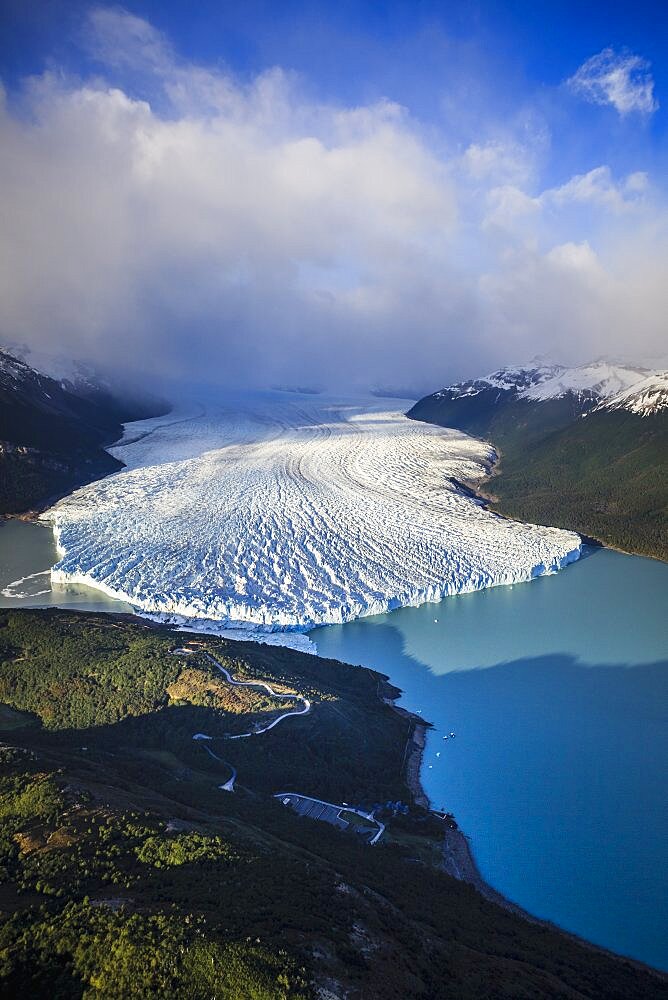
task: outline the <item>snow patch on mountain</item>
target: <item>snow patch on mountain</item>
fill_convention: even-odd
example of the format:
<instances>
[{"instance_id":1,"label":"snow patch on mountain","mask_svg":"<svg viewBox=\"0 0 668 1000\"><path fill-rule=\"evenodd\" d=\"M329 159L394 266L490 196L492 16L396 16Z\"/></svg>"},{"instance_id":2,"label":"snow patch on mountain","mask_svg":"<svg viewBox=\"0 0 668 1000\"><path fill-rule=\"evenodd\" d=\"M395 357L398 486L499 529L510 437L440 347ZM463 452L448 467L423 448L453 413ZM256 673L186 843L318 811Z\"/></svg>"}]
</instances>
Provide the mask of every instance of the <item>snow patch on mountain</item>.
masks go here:
<instances>
[{"instance_id":1,"label":"snow patch on mountain","mask_svg":"<svg viewBox=\"0 0 668 1000\"><path fill-rule=\"evenodd\" d=\"M606 399L632 386L648 374L645 369L624 366L601 361L578 367L562 369L552 377L531 386L518 394L523 398L541 401L560 398L570 393L580 398Z\"/></svg>"},{"instance_id":2,"label":"snow patch on mountain","mask_svg":"<svg viewBox=\"0 0 668 1000\"><path fill-rule=\"evenodd\" d=\"M474 396L483 391L495 388L503 391L516 393L552 379L565 369L560 365L542 365L508 366L498 370L482 378L456 383L433 394L437 397L447 396L452 399L467 396Z\"/></svg>"},{"instance_id":3,"label":"snow patch on mountain","mask_svg":"<svg viewBox=\"0 0 668 1000\"><path fill-rule=\"evenodd\" d=\"M0 348L5 357L9 357L17 365L21 365L34 375L45 376L59 383L62 388L77 395L104 392L110 393L112 388L108 380L90 365L61 356L42 351L37 351L24 345L13 344Z\"/></svg>"},{"instance_id":4,"label":"snow patch on mountain","mask_svg":"<svg viewBox=\"0 0 668 1000\"><path fill-rule=\"evenodd\" d=\"M605 411L624 410L646 417L668 409L668 371L653 374L618 393L597 406L595 411Z\"/></svg>"},{"instance_id":5,"label":"snow patch on mountain","mask_svg":"<svg viewBox=\"0 0 668 1000\"><path fill-rule=\"evenodd\" d=\"M4 347L0 347L0 384L10 387L15 387L26 381L26 379L38 377L38 373L24 362L20 359L14 356Z\"/></svg>"},{"instance_id":6,"label":"snow patch on mountain","mask_svg":"<svg viewBox=\"0 0 668 1000\"><path fill-rule=\"evenodd\" d=\"M481 480L494 456L489 445L458 432L409 420L402 414L406 401L265 393L222 402L202 398L163 417L128 425L123 443L112 450L128 467L63 499L45 517L53 523L61 558L51 572L55 582L84 582L163 620L203 627L306 631L316 625L340 622L500 584L511 584L554 572L580 556L581 540L572 532L520 523L499 517L458 487L455 480Z\"/></svg>"},{"instance_id":7,"label":"snow patch on mountain","mask_svg":"<svg viewBox=\"0 0 668 1000\"><path fill-rule=\"evenodd\" d=\"M51 400L53 391L59 392L59 386L48 376L35 370L22 360L8 353L4 348L0 347L0 388L11 393L20 393L27 392L32 393L34 397L42 397L47 400Z\"/></svg>"},{"instance_id":8,"label":"snow patch on mountain","mask_svg":"<svg viewBox=\"0 0 668 1000\"><path fill-rule=\"evenodd\" d=\"M483 377L453 384L433 394L435 398L447 398L451 400L474 396L491 389L499 389L499 401L504 398L521 398L534 401L543 401L561 398L569 394L576 396L581 402L591 405L615 395L637 384L649 374L648 369L605 361L597 361L577 367L567 367L560 364L532 363L528 365L514 365L505 367Z\"/></svg>"}]
</instances>

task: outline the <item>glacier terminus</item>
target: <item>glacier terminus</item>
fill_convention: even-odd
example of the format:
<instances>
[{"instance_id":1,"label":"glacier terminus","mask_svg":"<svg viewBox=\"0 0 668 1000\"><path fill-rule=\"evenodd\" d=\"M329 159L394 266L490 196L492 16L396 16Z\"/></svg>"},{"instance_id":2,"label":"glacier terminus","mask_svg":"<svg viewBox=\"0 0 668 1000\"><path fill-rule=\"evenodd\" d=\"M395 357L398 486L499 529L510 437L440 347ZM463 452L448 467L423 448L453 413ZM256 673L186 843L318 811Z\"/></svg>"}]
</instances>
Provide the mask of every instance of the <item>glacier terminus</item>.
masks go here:
<instances>
[{"instance_id":1,"label":"glacier terminus","mask_svg":"<svg viewBox=\"0 0 668 1000\"><path fill-rule=\"evenodd\" d=\"M474 484L484 478L495 458L491 445L462 433L410 420L403 414L411 402L370 396L337 396L273 391L229 397L200 395L163 416L126 425L124 437L111 451L127 468L72 493L42 516L53 524L60 558L52 570L53 583L85 583L133 605L140 614L208 630L237 629L247 633L302 633L318 625L336 623L497 585L517 583L558 570L581 555L581 539L573 532L517 522L492 513L462 483Z\"/></svg>"}]
</instances>

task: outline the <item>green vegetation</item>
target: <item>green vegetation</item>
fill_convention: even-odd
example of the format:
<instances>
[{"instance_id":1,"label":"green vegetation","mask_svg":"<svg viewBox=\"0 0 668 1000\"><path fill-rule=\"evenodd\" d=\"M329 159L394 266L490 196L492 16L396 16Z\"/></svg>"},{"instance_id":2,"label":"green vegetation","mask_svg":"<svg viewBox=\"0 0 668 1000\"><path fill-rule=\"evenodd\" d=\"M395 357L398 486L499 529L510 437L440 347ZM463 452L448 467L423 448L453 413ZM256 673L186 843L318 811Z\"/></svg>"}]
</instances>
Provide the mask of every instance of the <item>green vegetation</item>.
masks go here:
<instances>
[{"instance_id":1,"label":"green vegetation","mask_svg":"<svg viewBox=\"0 0 668 1000\"><path fill-rule=\"evenodd\" d=\"M197 731L216 737L251 730L257 721L264 724L293 706L293 702L273 699L261 688L232 687L204 655L173 655L183 637L145 625L125 624L106 615L38 612L0 612L0 701L36 715L47 729L57 731L59 743L111 750L119 741L133 748L137 772L155 760L155 752L169 752L188 766L210 773L222 770L192 738ZM263 737L208 744L231 763L251 786L266 793L288 787L332 801L408 799L410 793L401 777L401 760L411 724L378 699L377 690L383 678L376 673L276 647L198 637L203 653L208 650L238 680L264 680L280 693L292 691L310 698L313 712L286 720ZM267 760L268 745L272 753L271 768Z\"/></svg>"},{"instance_id":2,"label":"green vegetation","mask_svg":"<svg viewBox=\"0 0 668 1000\"><path fill-rule=\"evenodd\" d=\"M488 439L501 451L501 461L488 485L494 509L508 516L571 529L630 552L668 559L668 416L665 412L644 417L625 411L601 411L582 417L574 399L568 397L542 402L514 398L498 403L498 393L481 393L468 399L424 398L409 413L410 417L457 428Z\"/></svg>"},{"instance_id":3,"label":"green vegetation","mask_svg":"<svg viewBox=\"0 0 668 1000\"><path fill-rule=\"evenodd\" d=\"M81 485L103 477L122 468L122 464L100 448L91 449L87 451L73 448L63 453L21 448L0 441L0 515L21 513L45 505L48 499L69 493Z\"/></svg>"},{"instance_id":4,"label":"green vegetation","mask_svg":"<svg viewBox=\"0 0 668 1000\"><path fill-rule=\"evenodd\" d=\"M490 483L497 509L511 516L573 529L627 551L668 559L668 418L661 414L644 418L628 412L592 413L558 432L522 446L511 438L498 438L503 460L499 472Z\"/></svg>"},{"instance_id":5,"label":"green vegetation","mask_svg":"<svg viewBox=\"0 0 668 1000\"><path fill-rule=\"evenodd\" d=\"M177 1000L315 998L320 990L357 1000L586 997L615 1000L668 996L665 979L501 909L439 870L441 823L418 808L388 824L388 836L374 848L325 824L300 818L269 795L287 784L329 800L361 804L364 797L411 800L402 775L404 745L412 723L377 697L387 692L380 674L287 650L206 639L203 644L236 676L255 677L310 697L314 708L309 715L290 718L262 736L210 744L240 769L235 794L217 788L227 770L190 737L204 723L225 730L235 718L247 725L257 712L228 711L217 688L214 704L172 704L168 690L188 670L187 689L208 690L211 667L203 657L173 657L175 635L128 619L61 612L6 612L0 618L2 699L26 715L27 726L0 731L0 998L173 998Z\"/></svg>"},{"instance_id":6,"label":"green vegetation","mask_svg":"<svg viewBox=\"0 0 668 1000\"><path fill-rule=\"evenodd\" d=\"M5 704L0 704L0 731L7 732L13 729L21 728L39 721L33 716L29 713L18 711Z\"/></svg>"},{"instance_id":7,"label":"green vegetation","mask_svg":"<svg viewBox=\"0 0 668 1000\"><path fill-rule=\"evenodd\" d=\"M86 629L74 626L72 618L54 618L49 633L34 628L34 619L9 617L6 628L0 633L0 701L11 702L13 709L3 709L16 715L16 709L34 713L47 728L56 730L79 729L117 722L124 718L146 716L166 706L195 706L208 709L202 716L220 732L234 732L269 713L269 717L292 707L292 703L272 698L261 689L233 687L226 683L219 672L202 656L196 658L194 667L185 658L173 654L174 640L156 636L150 629L120 630L101 616ZM20 657L13 657L13 650L18 647L23 651ZM29 672L24 669L26 658L33 667ZM101 643L99 630L105 633ZM227 657L226 664L235 665Z\"/></svg>"},{"instance_id":8,"label":"green vegetation","mask_svg":"<svg viewBox=\"0 0 668 1000\"><path fill-rule=\"evenodd\" d=\"M277 1000L303 997L303 979L283 953L274 954L254 944L218 941L208 937L202 920L183 920L181 915L115 912L106 906L95 906L86 900L68 904L56 913L41 908L32 915L18 914L0 929L0 975L16 997L25 990L27 996L106 998L113 1000L128 997L152 1000L156 997L227 997L242 1000Z\"/></svg>"},{"instance_id":9,"label":"green vegetation","mask_svg":"<svg viewBox=\"0 0 668 1000\"><path fill-rule=\"evenodd\" d=\"M348 810L342 810L339 815L341 819L345 820L349 825L361 831L377 832L378 827L373 821L369 821L358 813Z\"/></svg>"},{"instance_id":10,"label":"green vegetation","mask_svg":"<svg viewBox=\"0 0 668 1000\"><path fill-rule=\"evenodd\" d=\"M170 837L158 836L151 836L145 839L135 851L139 860L156 868L177 866L205 861L224 859L231 861L239 861L239 855L219 836L208 836L195 832L178 834Z\"/></svg>"},{"instance_id":11,"label":"green vegetation","mask_svg":"<svg viewBox=\"0 0 668 1000\"><path fill-rule=\"evenodd\" d=\"M260 713L272 713L281 714L287 711L301 708L301 702L274 698L261 688L237 687L229 685L221 674L204 658L200 657L195 667L182 669L177 678L167 689L170 703L178 705L190 704L215 710L215 717L218 721L221 713L243 716L243 725L247 725L249 715L255 716L255 721L267 724L271 719L259 719ZM231 734L244 726L235 725L233 719L228 727Z\"/></svg>"}]
</instances>

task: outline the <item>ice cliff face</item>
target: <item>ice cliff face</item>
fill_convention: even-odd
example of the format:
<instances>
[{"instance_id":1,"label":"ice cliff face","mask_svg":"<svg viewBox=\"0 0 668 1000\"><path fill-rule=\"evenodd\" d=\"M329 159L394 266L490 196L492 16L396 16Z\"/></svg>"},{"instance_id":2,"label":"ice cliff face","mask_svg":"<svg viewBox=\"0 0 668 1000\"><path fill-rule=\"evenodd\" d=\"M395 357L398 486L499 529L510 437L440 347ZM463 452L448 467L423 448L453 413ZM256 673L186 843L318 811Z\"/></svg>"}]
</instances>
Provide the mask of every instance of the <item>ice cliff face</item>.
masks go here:
<instances>
[{"instance_id":1,"label":"ice cliff face","mask_svg":"<svg viewBox=\"0 0 668 1000\"><path fill-rule=\"evenodd\" d=\"M452 481L481 479L493 457L489 445L458 432L418 423L403 416L401 400L337 399L273 392L229 401L227 406L207 399L163 417L128 425L124 442L112 451L128 468L69 496L45 515L54 525L62 557L52 572L54 581L83 581L130 602L145 613L234 627L304 631L318 624L337 623L407 605L415 605L451 594L521 581L555 571L580 555L580 538L571 532L519 523L493 515Z\"/></svg>"}]
</instances>

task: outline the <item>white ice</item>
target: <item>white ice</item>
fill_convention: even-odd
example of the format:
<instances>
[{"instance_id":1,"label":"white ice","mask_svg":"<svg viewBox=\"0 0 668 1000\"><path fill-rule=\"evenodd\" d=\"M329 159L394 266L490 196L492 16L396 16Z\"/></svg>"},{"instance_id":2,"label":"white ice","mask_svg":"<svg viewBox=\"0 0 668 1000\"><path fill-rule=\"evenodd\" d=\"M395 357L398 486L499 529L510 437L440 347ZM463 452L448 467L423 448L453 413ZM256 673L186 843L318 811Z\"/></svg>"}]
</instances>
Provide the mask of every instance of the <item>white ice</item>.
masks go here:
<instances>
[{"instance_id":1,"label":"white ice","mask_svg":"<svg viewBox=\"0 0 668 1000\"><path fill-rule=\"evenodd\" d=\"M655 373L606 400L595 409L600 411L613 410L627 410L642 416L649 416L668 409L668 371Z\"/></svg>"},{"instance_id":2,"label":"white ice","mask_svg":"<svg viewBox=\"0 0 668 1000\"><path fill-rule=\"evenodd\" d=\"M75 492L44 515L53 522L61 559L52 570L53 581L86 583L132 604L141 612L188 627L243 630L239 637L264 632L306 631L317 624L338 623L398 607L438 600L447 595L521 581L555 571L579 557L581 541L575 533L502 519L456 487L452 479L474 481L484 477L493 456L489 445L458 432L408 420L402 413L411 403L377 398L337 398L276 392L223 400L199 399L160 418L128 425L123 442L112 451L128 465L123 471Z\"/></svg>"},{"instance_id":3,"label":"white ice","mask_svg":"<svg viewBox=\"0 0 668 1000\"><path fill-rule=\"evenodd\" d=\"M0 595L6 598L13 599L28 599L44 595L51 592L50 587L47 589L30 589L37 585L31 583L26 591L21 589L23 584L41 577L50 575L50 571L46 570L33 573L11 582L0 590Z\"/></svg>"},{"instance_id":4,"label":"white ice","mask_svg":"<svg viewBox=\"0 0 668 1000\"><path fill-rule=\"evenodd\" d=\"M544 380L520 393L520 395L533 400L543 400L559 398L569 393L576 395L589 394L605 399L630 387L645 377L647 373L644 369L600 361L578 367L563 369L552 377Z\"/></svg>"}]
</instances>

